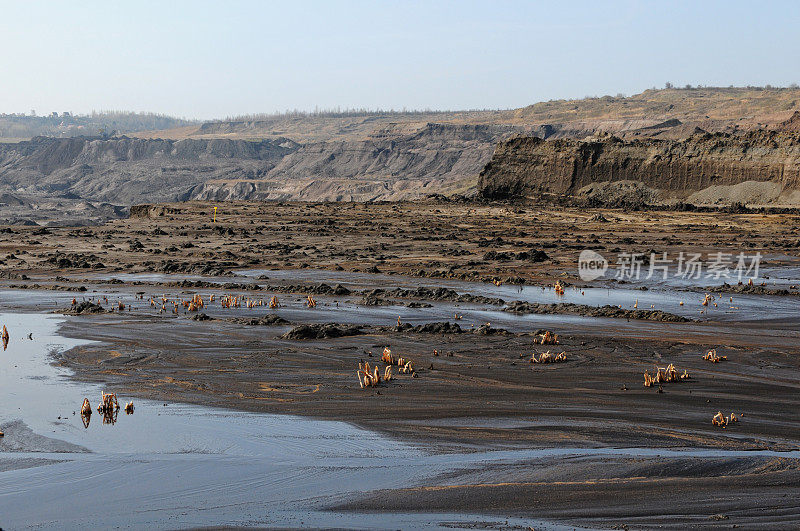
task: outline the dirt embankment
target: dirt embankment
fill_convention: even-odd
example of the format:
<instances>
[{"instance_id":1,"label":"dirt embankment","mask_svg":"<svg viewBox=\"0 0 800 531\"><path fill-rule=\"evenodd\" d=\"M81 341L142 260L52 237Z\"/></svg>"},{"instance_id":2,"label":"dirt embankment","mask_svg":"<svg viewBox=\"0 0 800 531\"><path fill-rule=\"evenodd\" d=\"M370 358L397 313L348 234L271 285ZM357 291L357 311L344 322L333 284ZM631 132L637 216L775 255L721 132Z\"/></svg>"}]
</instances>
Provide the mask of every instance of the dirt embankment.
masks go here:
<instances>
[{"instance_id":1,"label":"dirt embankment","mask_svg":"<svg viewBox=\"0 0 800 531\"><path fill-rule=\"evenodd\" d=\"M489 160L497 142L525 130L529 134L539 134L533 130L501 125L464 125L430 123L416 131L409 132L396 128L388 128L373 132L369 138L361 140L335 140L305 144L283 157L276 167L257 179L233 179L209 181L192 197L203 200L275 200L348 201L397 200L422 197L433 194L460 194L474 192L475 178Z\"/></svg>"},{"instance_id":2,"label":"dirt embankment","mask_svg":"<svg viewBox=\"0 0 800 531\"><path fill-rule=\"evenodd\" d=\"M699 130L737 134L763 127L772 131L797 131L798 89L708 88L643 92L639 95L544 102L516 110L407 113L339 113L258 117L191 125L175 120L176 129L134 133L118 137L33 138L29 141L0 145L0 193L24 193L36 198L84 200L124 205L193 199L214 201L247 200L365 201L414 199L436 194L472 196L477 190L478 175L491 159L497 145L516 134L547 139L583 139L593 135L611 134L626 139L684 139ZM511 166L529 167L530 153L519 144L501 144L490 167L506 170L488 174L494 184L482 187L495 197L530 190L566 188L577 190L581 178L590 183L625 180L626 172L643 173L641 159L646 160L653 186L636 176L644 189L623 190L621 195L638 194L644 202L660 189L696 191L711 188L697 202L712 203L723 197L739 201L771 202L782 193L783 184L773 185L772 172L765 177L755 159L770 159L769 146L745 140L748 146L707 150L693 141L655 144L647 140L640 147L609 158L596 155L596 142L580 149L580 156L569 155L579 143L545 144L561 147L541 156L539 176L528 178L529 169L514 168L511 178L504 175ZM718 188L743 182L758 181L735 190ZM767 160L770 170L784 162L778 155L775 162ZM619 191L600 190L601 195L620 195ZM52 218L31 212L34 220ZM683 150L691 159L682 167ZM700 170L691 169L699 159L703 163ZM650 154L663 160L649 162ZM572 180L572 158L577 172Z\"/></svg>"},{"instance_id":3,"label":"dirt embankment","mask_svg":"<svg viewBox=\"0 0 800 531\"><path fill-rule=\"evenodd\" d=\"M479 181L479 194L489 198L506 198L547 194L567 195L608 202L624 200L641 203L684 201L700 204L737 202L755 204L800 204L800 133L758 130L743 135L701 133L680 141L650 139L626 141L610 136L586 141L566 140L545 141L538 138L515 138L499 144L491 161L482 172Z\"/></svg>"},{"instance_id":4,"label":"dirt embankment","mask_svg":"<svg viewBox=\"0 0 800 531\"><path fill-rule=\"evenodd\" d=\"M254 178L274 167L281 158L296 147L285 141L277 140L250 142L238 140L147 140L122 137L107 139L89 137L69 138L53 138L37 137L30 141L13 144L0 144L0 190L11 192L23 190L31 196L77 198L123 205L141 202L144 197L149 201L188 200L204 182L216 178Z\"/></svg>"},{"instance_id":5,"label":"dirt embankment","mask_svg":"<svg viewBox=\"0 0 800 531\"><path fill-rule=\"evenodd\" d=\"M427 124L418 130L384 129L365 139L350 139L300 144L283 136L266 140L196 139L173 140L119 137L108 139L88 137L72 138L38 138L14 144L0 144L0 193L21 190L42 197L67 197L125 205L147 202L182 201L192 199L219 200L272 200L301 199L313 201L348 200L358 201L408 199L437 193L463 194L474 190L477 175L489 160L497 142L514 134L538 134L534 129L512 126L490 125Z\"/></svg>"},{"instance_id":6,"label":"dirt embankment","mask_svg":"<svg viewBox=\"0 0 800 531\"><path fill-rule=\"evenodd\" d=\"M287 137L304 145L335 141L358 141L379 138L387 133L391 136L415 134L430 124L509 126L529 128L534 136L545 138L581 138L602 132L615 134L624 138L651 137L678 139L687 137L698 128L711 132L738 132L761 128L785 128L784 122L799 108L800 88L736 87L695 87L676 89L652 89L626 97L622 95L584 98L580 100L552 100L510 110L403 112L292 113L280 115L257 115L165 130L130 133L141 138L184 138L268 139Z\"/></svg>"}]
</instances>

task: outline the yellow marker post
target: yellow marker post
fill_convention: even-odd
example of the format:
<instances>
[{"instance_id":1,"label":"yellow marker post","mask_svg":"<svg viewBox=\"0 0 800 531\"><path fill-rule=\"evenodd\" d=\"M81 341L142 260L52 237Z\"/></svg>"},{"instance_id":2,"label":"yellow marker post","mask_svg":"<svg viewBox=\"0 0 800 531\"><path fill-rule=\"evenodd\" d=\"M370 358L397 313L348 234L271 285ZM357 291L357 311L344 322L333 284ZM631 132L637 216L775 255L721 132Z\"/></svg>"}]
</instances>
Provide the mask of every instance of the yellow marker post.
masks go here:
<instances>
[{"instance_id":1,"label":"yellow marker post","mask_svg":"<svg viewBox=\"0 0 800 531\"><path fill-rule=\"evenodd\" d=\"M215 205L214 210L214 214L213 221L216 222L216 215L218 206L217 208Z\"/></svg>"}]
</instances>

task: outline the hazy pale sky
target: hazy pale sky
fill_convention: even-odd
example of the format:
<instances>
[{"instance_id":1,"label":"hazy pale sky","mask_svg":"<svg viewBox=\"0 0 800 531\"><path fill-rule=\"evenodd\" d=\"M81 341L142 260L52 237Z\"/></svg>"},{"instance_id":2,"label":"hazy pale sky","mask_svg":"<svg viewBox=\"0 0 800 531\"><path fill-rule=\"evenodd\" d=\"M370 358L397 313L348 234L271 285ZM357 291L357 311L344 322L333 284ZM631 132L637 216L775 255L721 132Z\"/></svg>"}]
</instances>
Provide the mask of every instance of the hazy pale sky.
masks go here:
<instances>
[{"instance_id":1,"label":"hazy pale sky","mask_svg":"<svg viewBox=\"0 0 800 531\"><path fill-rule=\"evenodd\" d=\"M208 118L249 113L341 107L432 109L513 108L544 100L620 93L631 94L669 81L677 85L785 85L800 81L800 2L792 1L500 1L216 1L0 1L0 112L85 112L108 109L150 111L195 118Z\"/></svg>"}]
</instances>

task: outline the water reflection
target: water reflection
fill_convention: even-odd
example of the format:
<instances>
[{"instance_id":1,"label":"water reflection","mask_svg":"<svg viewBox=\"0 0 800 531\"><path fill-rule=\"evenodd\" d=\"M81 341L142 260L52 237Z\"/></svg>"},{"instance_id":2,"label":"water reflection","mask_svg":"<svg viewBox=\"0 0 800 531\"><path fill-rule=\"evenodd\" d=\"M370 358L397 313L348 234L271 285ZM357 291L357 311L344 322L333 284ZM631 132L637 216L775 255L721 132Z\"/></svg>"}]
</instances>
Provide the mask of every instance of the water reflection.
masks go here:
<instances>
[{"instance_id":1,"label":"water reflection","mask_svg":"<svg viewBox=\"0 0 800 531\"><path fill-rule=\"evenodd\" d=\"M118 409L104 409L102 413L103 415L103 424L109 424L114 425L117 421Z\"/></svg>"}]
</instances>

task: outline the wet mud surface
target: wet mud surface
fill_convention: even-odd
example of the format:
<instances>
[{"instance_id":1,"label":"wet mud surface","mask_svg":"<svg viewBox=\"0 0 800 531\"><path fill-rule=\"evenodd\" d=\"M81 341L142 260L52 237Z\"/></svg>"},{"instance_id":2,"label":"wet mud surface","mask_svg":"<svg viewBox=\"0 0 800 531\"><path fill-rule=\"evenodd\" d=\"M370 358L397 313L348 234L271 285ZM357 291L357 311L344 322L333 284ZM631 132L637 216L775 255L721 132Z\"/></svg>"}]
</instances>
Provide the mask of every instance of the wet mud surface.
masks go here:
<instances>
[{"instance_id":1,"label":"wet mud surface","mask_svg":"<svg viewBox=\"0 0 800 531\"><path fill-rule=\"evenodd\" d=\"M355 257L354 263L308 261L330 269L282 269L263 263L213 272L211 276L153 271L136 259L117 260L111 248L100 269L85 270L20 269L0 287L0 311L51 314L66 345L46 358L79 389L68 413L79 407L82 389L109 389L143 404L130 419L122 418L112 430L128 424L145 432L121 446L127 457L149 454L135 476L156 478L158 449L144 443L177 432L201 451L171 462L172 471L214 470L231 459L233 470L256 470L239 482L223 473L212 488L231 491L207 520L180 518L176 508L153 503L154 514L175 518L176 526L218 524L369 527L507 527L582 526L795 528L800 522L800 454L800 298L739 287L715 291L712 306L701 305L706 282L582 283L573 277L575 250L544 248L552 260L524 266L496 258L471 265L469 256L454 257L477 281L416 275L410 255L390 257L388 242L383 263ZM97 450L105 441L32 420L50 413L37 407L18 417L4 413L0 420L8 440L0 443L0 494L30 471L67 468L64 478L75 478L81 463L108 467L115 459ZM706 214L669 213L673 240L702 236L707 247L734 245L744 230L755 248L773 252L764 286L792 291L796 272L790 250L772 248L766 230L795 232L792 215L780 221L753 214L752 227L731 213L713 219L717 232L700 232ZM280 483L287 469L267 469L267 457L254 463L243 456L261 452L263 429L306 432L300 455L336 469L319 482L302 475ZM381 354L385 348L414 362L415 374L400 374L374 388L361 389L356 373L360 361L383 368ZM259 513L243 489L260 474L275 478L296 505L288 514L273 506ZM320 229L330 245L346 248L347 234L360 234L357 222L336 234L328 223L315 223L312 209L286 224L286 231ZM575 239L587 239L582 229L566 230L567 213L536 217L544 226L536 237L516 236L526 244L492 250L520 253L557 226ZM649 247L658 222L646 213L605 213L605 217L643 233L641 246ZM93 230L136 228L138 240L155 248L154 222L170 233L161 220L127 220ZM199 443L196 429L209 430L210 439L250 441L254 446L233 456ZM644 388L643 374L671 364L690 378ZM35 445L13 434L24 431L89 450L88 454ZM494 234L473 228L463 238L466 251ZM741 418L723 429L710 423L717 410ZM564 363L530 363L531 356L565 352ZM527 285L493 284L482 280L516 276L525 276ZM324 430L355 430L340 443L326 440ZM537 344L542 328L558 334L558 344ZM421 243L417 250L439 240L413 240L413 231L389 240ZM190 312L183 304L198 294L206 303L202 309ZM294 419L335 424L312 427L270 419ZM372 205L357 220L373 219L386 205ZM714 364L702 358L710 348L728 359ZM558 278L568 278L563 296L549 287ZM237 295L240 306L223 309L220 299ZM304 457L287 465L312 471ZM193 495L180 499L190 506L203 498ZM266 230L248 237L270 242ZM237 496L247 508L235 517ZM216 420L190 428L194 418ZM39 488L49 497L44 471ZM256 493L280 492L259 484ZM171 456L181 445L165 443ZM379 523L365 515L382 513ZM267 307L274 295L280 306ZM456 212L440 205L442 215Z\"/></svg>"},{"instance_id":2,"label":"wet mud surface","mask_svg":"<svg viewBox=\"0 0 800 531\"><path fill-rule=\"evenodd\" d=\"M0 272L15 278L44 271L69 276L94 272L163 274L172 273L195 276L226 274L243 269L294 270L288 274L301 281L303 269L355 272L370 275L402 275L429 278L535 284L557 278L577 280L577 255L583 250L599 251L614 265L618 253L666 254L676 260L678 253L761 253L765 258L762 267L784 266L794 261L794 278L798 278L795 254L800 240L800 215L778 214L707 212L631 211L521 205L431 202L409 203L279 203L227 202L223 205L189 201L140 210L150 216L116 220L94 227L7 227L0 232ZM711 281L691 278L679 283L703 286L737 282L724 278ZM793 279L769 278L766 282L793 290ZM214 206L220 206L214 222Z\"/></svg>"}]
</instances>

